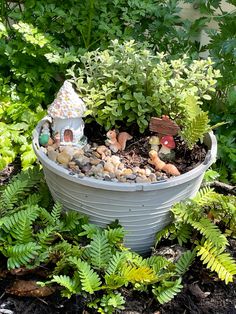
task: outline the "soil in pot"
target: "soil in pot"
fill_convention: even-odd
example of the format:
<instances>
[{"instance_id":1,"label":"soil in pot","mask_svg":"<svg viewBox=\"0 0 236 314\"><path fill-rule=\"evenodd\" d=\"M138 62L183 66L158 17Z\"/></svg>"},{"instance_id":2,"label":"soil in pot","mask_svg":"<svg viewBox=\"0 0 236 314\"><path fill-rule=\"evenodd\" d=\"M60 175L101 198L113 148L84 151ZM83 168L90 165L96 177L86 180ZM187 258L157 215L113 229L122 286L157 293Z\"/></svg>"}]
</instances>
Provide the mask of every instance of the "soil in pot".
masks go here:
<instances>
[{"instance_id":1,"label":"soil in pot","mask_svg":"<svg viewBox=\"0 0 236 314\"><path fill-rule=\"evenodd\" d=\"M88 140L87 144L82 148L78 148L70 146L60 146L51 141L43 148L48 157L70 171L72 174L76 173L80 177L93 177L97 179L116 182L139 183L150 183L167 179L172 175L167 172L155 169L154 165L150 163L150 157L149 153L151 149L150 138L155 134L149 131L142 135L137 136L138 132L134 128L129 131L133 138L126 142L125 150L120 150L116 152L112 151L108 146L105 146L106 140L106 132L96 124L86 124L85 131L85 135ZM165 160L165 163L175 166L181 175L191 170L203 162L206 156L207 148L204 144L199 143L195 144L192 150L189 150L183 140L178 136L174 136L175 147L172 151L172 155Z\"/></svg>"}]
</instances>

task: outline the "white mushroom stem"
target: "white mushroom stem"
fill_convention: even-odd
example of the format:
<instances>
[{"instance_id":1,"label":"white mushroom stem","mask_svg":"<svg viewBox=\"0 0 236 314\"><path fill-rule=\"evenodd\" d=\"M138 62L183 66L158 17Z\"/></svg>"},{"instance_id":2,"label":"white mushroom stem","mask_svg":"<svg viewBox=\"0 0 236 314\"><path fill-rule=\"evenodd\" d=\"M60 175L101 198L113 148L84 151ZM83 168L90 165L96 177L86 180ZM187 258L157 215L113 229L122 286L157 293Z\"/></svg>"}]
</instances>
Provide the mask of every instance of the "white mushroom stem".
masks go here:
<instances>
[{"instance_id":1,"label":"white mushroom stem","mask_svg":"<svg viewBox=\"0 0 236 314\"><path fill-rule=\"evenodd\" d=\"M171 152L170 148L169 148L164 145L163 144L159 152L160 154L164 154L165 155L170 153Z\"/></svg>"}]
</instances>

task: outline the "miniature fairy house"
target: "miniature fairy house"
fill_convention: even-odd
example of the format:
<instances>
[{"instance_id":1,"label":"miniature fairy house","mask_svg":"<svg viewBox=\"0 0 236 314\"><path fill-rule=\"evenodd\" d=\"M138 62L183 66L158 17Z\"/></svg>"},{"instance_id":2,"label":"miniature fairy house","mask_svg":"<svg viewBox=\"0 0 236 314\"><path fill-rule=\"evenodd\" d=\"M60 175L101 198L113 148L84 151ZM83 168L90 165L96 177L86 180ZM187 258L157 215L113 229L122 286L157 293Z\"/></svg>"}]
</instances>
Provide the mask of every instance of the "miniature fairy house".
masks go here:
<instances>
[{"instance_id":1,"label":"miniature fairy house","mask_svg":"<svg viewBox=\"0 0 236 314\"><path fill-rule=\"evenodd\" d=\"M52 119L52 128L55 138L58 137L61 145L68 145L81 146L80 142L83 136L84 124L82 117L86 109L86 107L83 101L74 90L72 85L69 81L65 81L63 85L60 89L58 93L56 98L50 106L48 110L48 114Z\"/></svg>"}]
</instances>

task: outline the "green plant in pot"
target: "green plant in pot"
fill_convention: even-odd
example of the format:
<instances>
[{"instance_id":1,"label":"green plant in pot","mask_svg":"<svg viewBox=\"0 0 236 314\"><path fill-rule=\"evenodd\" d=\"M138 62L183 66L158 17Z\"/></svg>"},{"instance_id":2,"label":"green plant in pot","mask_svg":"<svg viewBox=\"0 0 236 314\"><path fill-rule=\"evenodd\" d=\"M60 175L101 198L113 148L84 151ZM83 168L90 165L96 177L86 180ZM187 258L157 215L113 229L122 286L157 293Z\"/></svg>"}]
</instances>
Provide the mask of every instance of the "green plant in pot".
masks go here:
<instances>
[{"instance_id":1,"label":"green plant in pot","mask_svg":"<svg viewBox=\"0 0 236 314\"><path fill-rule=\"evenodd\" d=\"M118 40L114 40L107 50L89 52L80 58L80 67L74 67L68 71L79 93L87 104L88 109L87 113L88 117L87 121L93 119L107 130L114 127L127 126L137 123L140 133L144 133L152 116L169 115L180 127L180 134L190 148L210 130L208 114L201 109L202 101L211 99L210 93L215 91L216 80L220 75L219 71L213 69L211 59L191 61L185 56L181 59L166 61L167 57L163 54L154 54L145 47L141 46L133 41L129 41L119 45Z\"/></svg>"},{"instance_id":2,"label":"green plant in pot","mask_svg":"<svg viewBox=\"0 0 236 314\"><path fill-rule=\"evenodd\" d=\"M148 129L151 118L168 115L179 127L179 131L176 141L184 142L183 156L186 149L194 155L195 143L202 139L208 148L207 155L192 170L180 171L181 175L158 179L159 171L148 163L148 153L151 160L152 156L147 149L147 156L141 156L146 163L144 168L140 165L140 170L146 171L148 167L157 178L149 182L150 176L144 181L136 180L142 177L138 173L134 180L119 181L116 176L113 181L109 171L109 178L86 175L81 175L62 166L47 157L39 145L38 140L44 121L40 121L33 135L33 146L36 154L43 167L48 185L54 199L63 204L64 209L72 209L89 216L91 222L103 226L117 218L127 232L125 236L125 245L142 254L149 252L154 242L155 234L172 221L170 209L174 203L196 195L202 181L204 173L214 161L216 156L216 141L214 135L208 132L210 128L208 114L200 108L204 98L209 99L216 83L216 79L220 74L212 68L212 61L204 60L190 62L186 56L180 60L166 61L166 56L160 54L154 55L146 48L132 41L121 44L114 40L108 50L89 52L80 58L80 65L69 70L70 81L75 84L78 93L87 107L85 123L89 128L89 122L94 120L103 127L104 135L112 128L117 128L120 132L132 130L133 142L118 156L107 156L123 158L123 152L133 161L139 154L129 154L129 147L139 139L144 140L142 149L148 142L150 133ZM107 162L106 157L97 166L92 165L91 169L102 164L103 170ZM134 175L133 164L129 164L128 171L132 170ZM91 146L90 154L94 153L95 146ZM96 129L92 129L90 133L96 133ZM88 136L88 141L92 141Z\"/></svg>"}]
</instances>

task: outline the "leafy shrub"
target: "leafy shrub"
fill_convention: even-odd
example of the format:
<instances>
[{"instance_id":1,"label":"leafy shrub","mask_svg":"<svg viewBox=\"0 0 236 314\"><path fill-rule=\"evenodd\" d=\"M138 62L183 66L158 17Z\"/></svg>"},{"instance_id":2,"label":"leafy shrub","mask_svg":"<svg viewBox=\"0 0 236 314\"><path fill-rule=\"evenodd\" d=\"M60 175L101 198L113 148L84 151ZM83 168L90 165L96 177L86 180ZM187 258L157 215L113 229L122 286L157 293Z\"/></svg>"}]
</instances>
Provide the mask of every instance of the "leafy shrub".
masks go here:
<instances>
[{"instance_id":1,"label":"leafy shrub","mask_svg":"<svg viewBox=\"0 0 236 314\"><path fill-rule=\"evenodd\" d=\"M107 50L101 51L97 50L93 52L89 52L80 58L82 64L75 73L73 68L68 72L73 78L79 93L84 99L89 108L88 112L94 117L96 121L107 129L123 124L128 125L134 123L138 124L140 132L144 132L148 126L151 116L155 116L168 115L178 123L182 129L181 134L191 149L199 138L202 139L203 135L209 129L207 113L202 111L200 107L203 99L212 99L208 93L215 90L216 79L220 73L212 68L212 63L210 59L190 62L187 57L166 62L163 54L156 54L132 41L126 42L120 45L116 39Z\"/></svg>"}]
</instances>

